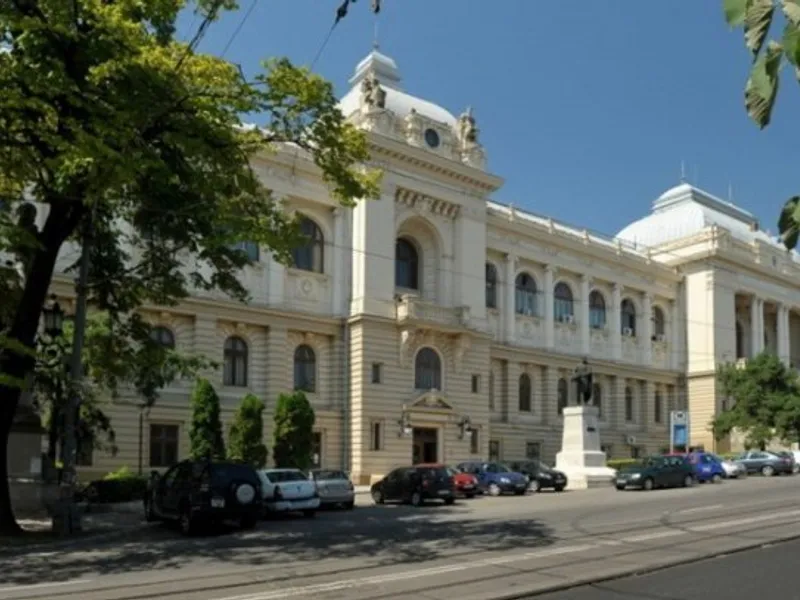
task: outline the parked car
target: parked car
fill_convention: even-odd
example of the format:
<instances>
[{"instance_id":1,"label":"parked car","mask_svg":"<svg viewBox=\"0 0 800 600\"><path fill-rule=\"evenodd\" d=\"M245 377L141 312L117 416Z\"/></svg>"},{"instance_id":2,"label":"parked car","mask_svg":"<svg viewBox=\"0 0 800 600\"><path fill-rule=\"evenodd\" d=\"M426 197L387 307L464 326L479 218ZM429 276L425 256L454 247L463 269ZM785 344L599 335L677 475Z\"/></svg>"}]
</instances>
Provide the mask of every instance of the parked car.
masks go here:
<instances>
[{"instance_id":1,"label":"parked car","mask_svg":"<svg viewBox=\"0 0 800 600\"><path fill-rule=\"evenodd\" d=\"M792 462L792 472L796 474L796 473L800 472L800 463L798 463L798 455L800 455L800 452L796 451L781 451L776 453L780 456L785 458L789 458Z\"/></svg>"},{"instance_id":2,"label":"parked car","mask_svg":"<svg viewBox=\"0 0 800 600\"><path fill-rule=\"evenodd\" d=\"M537 492L543 489L552 489L558 492L563 491L567 485L568 481L567 476L562 472L554 469L548 465L538 460L529 459L522 461L512 461L506 465L513 471L521 473L529 478L529 482L528 489Z\"/></svg>"},{"instance_id":3,"label":"parked car","mask_svg":"<svg viewBox=\"0 0 800 600\"><path fill-rule=\"evenodd\" d=\"M309 474L309 480L313 481L316 485L322 507L333 507L340 506L349 510L354 509L355 499L354 486L345 472L340 470L328 470L318 469L312 470Z\"/></svg>"},{"instance_id":4,"label":"parked car","mask_svg":"<svg viewBox=\"0 0 800 600\"><path fill-rule=\"evenodd\" d=\"M526 492L528 485L528 479L521 473L513 471L504 464L497 462L464 462L456 466L460 471L474 475L478 480L481 490L493 496L498 496L504 493L512 493L523 496Z\"/></svg>"},{"instance_id":5,"label":"parked car","mask_svg":"<svg viewBox=\"0 0 800 600\"><path fill-rule=\"evenodd\" d=\"M432 499L442 500L445 504L450 505L454 504L456 491L452 476L447 468L443 466L430 466L417 465L397 468L393 470L382 479L371 486L371 495L375 504L383 504L387 502L401 502L408 503L414 506L419 506Z\"/></svg>"},{"instance_id":6,"label":"parked car","mask_svg":"<svg viewBox=\"0 0 800 600\"><path fill-rule=\"evenodd\" d=\"M468 499L475 498L473 497L480 492L479 488L478 479L472 474L463 472L454 467L447 467L448 471L452 477L457 495L462 496Z\"/></svg>"},{"instance_id":7,"label":"parked car","mask_svg":"<svg viewBox=\"0 0 800 600\"><path fill-rule=\"evenodd\" d=\"M645 459L640 462L619 470L615 480L615 485L618 490L633 489L651 490L655 488L680 487L691 487L696 481L694 466L685 458L677 456L653 456Z\"/></svg>"},{"instance_id":8,"label":"parked car","mask_svg":"<svg viewBox=\"0 0 800 600\"><path fill-rule=\"evenodd\" d=\"M721 462L713 454L705 452L692 452L685 457L693 467L696 479L702 483L708 482L715 483L720 483L726 474L725 470Z\"/></svg>"},{"instance_id":9,"label":"parked car","mask_svg":"<svg viewBox=\"0 0 800 600\"><path fill-rule=\"evenodd\" d=\"M741 463L730 459L726 459L717 455L712 455L721 465L725 473L725 477L735 479L746 477L747 473L746 467Z\"/></svg>"},{"instance_id":10,"label":"parked car","mask_svg":"<svg viewBox=\"0 0 800 600\"><path fill-rule=\"evenodd\" d=\"M777 474L792 474L794 469L794 461L787 457L782 457L772 452L766 451L749 451L743 453L736 458L736 461L742 463L745 467L748 473L760 473L765 476L773 476Z\"/></svg>"},{"instance_id":11,"label":"parked car","mask_svg":"<svg viewBox=\"0 0 800 600\"><path fill-rule=\"evenodd\" d=\"M265 469L258 471L261 482L265 514L269 515L281 513L300 512L307 518L313 518L320 507L320 498L315 482L310 480L300 469Z\"/></svg>"},{"instance_id":12,"label":"parked car","mask_svg":"<svg viewBox=\"0 0 800 600\"><path fill-rule=\"evenodd\" d=\"M156 470L152 473L144 500L145 517L149 521L173 521L178 523L182 532L187 536L197 532L201 526L233 522L245 529L254 528L262 511L261 484L257 471L248 465L236 463L186 460L174 465L161 476Z\"/></svg>"}]
</instances>

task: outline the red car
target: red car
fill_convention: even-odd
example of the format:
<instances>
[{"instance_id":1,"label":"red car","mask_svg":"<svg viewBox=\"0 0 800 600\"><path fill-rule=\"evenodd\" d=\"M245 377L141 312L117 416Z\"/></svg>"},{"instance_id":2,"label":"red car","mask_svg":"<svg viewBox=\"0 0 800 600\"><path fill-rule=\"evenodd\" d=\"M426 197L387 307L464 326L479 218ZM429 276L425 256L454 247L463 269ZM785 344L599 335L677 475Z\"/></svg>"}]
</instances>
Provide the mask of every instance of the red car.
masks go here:
<instances>
[{"instance_id":1,"label":"red car","mask_svg":"<svg viewBox=\"0 0 800 600\"><path fill-rule=\"evenodd\" d=\"M453 478L457 494L469 498L473 498L479 492L478 481L474 475L462 472L452 467L446 467Z\"/></svg>"}]
</instances>

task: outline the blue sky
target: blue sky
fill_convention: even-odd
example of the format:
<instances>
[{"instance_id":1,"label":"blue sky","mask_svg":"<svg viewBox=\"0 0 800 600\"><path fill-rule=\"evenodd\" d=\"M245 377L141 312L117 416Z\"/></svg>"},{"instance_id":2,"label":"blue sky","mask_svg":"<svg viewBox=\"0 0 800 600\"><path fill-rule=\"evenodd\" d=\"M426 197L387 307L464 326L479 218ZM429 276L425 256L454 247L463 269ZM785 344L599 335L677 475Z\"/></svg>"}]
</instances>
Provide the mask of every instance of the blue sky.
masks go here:
<instances>
[{"instance_id":1,"label":"blue sky","mask_svg":"<svg viewBox=\"0 0 800 600\"><path fill-rule=\"evenodd\" d=\"M726 199L731 186L734 202L759 216L763 228L774 232L778 211L786 198L800 192L800 89L790 70L786 72L772 125L762 132L746 117L742 96L749 62L740 31L730 31L723 19L720 0L671 0L667 2L632 0L600 0L581 2L533 0L384 0L378 28L381 50L398 61L405 91L433 101L458 114L468 105L473 105L491 170L507 181L494 198L610 235L649 211L652 200L679 181L682 160L690 182ZM309 65L329 32L339 0L255 0L255 7L225 55L252 73L262 58L279 55ZM315 68L343 94L356 63L370 51L375 21L366 0L358 0L331 36ZM226 46L253 0L241 0L242 10L223 19L211 29L199 49L218 54ZM181 28L187 31L193 18L185 18Z\"/></svg>"}]
</instances>

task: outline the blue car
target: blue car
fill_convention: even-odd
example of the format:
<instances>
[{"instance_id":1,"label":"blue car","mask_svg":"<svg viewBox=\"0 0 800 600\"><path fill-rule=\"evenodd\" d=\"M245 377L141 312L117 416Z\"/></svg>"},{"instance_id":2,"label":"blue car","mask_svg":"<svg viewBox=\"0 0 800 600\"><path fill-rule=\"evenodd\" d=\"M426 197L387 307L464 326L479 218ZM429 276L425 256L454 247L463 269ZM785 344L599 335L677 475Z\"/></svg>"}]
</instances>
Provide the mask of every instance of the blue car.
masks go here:
<instances>
[{"instance_id":1,"label":"blue car","mask_svg":"<svg viewBox=\"0 0 800 600\"><path fill-rule=\"evenodd\" d=\"M527 491L529 483L529 478L523 474L513 471L506 466L498 462L464 462L456 466L460 471L474 475L478 480L478 484L481 491L492 496L498 496L504 493L513 493L517 495L524 495Z\"/></svg>"},{"instance_id":2,"label":"blue car","mask_svg":"<svg viewBox=\"0 0 800 600\"><path fill-rule=\"evenodd\" d=\"M687 460L693 467L696 478L700 482L705 482L720 483L726 476L726 472L722 464L717 457L712 454L705 452L694 452L687 455Z\"/></svg>"}]
</instances>

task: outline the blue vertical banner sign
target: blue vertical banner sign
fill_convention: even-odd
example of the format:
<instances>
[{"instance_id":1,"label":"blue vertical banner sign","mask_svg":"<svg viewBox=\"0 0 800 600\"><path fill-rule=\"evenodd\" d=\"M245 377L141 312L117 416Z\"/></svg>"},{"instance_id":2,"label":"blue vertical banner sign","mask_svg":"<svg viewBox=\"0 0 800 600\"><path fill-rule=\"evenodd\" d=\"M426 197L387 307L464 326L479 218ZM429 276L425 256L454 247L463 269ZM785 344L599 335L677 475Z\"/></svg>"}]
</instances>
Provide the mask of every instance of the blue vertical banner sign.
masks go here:
<instances>
[{"instance_id":1,"label":"blue vertical banner sign","mask_svg":"<svg viewBox=\"0 0 800 600\"><path fill-rule=\"evenodd\" d=\"M689 416L687 411L671 411L670 416L670 453L678 451L685 452L688 450L689 440Z\"/></svg>"}]
</instances>

